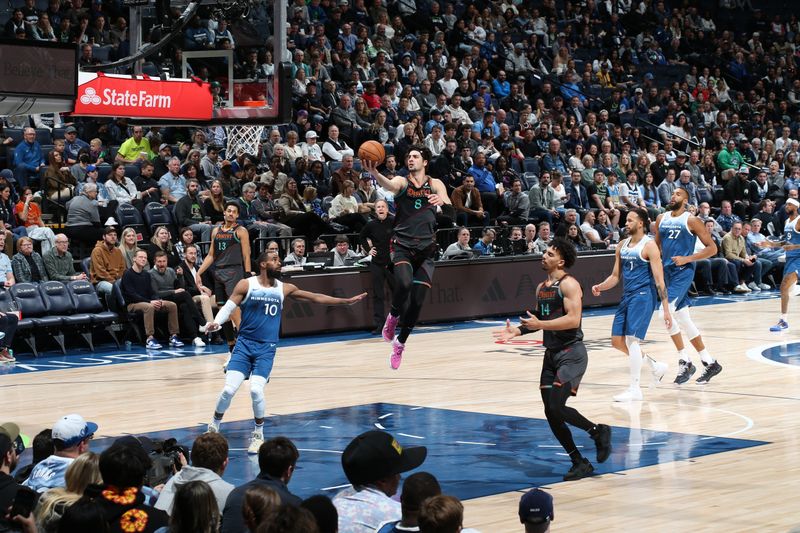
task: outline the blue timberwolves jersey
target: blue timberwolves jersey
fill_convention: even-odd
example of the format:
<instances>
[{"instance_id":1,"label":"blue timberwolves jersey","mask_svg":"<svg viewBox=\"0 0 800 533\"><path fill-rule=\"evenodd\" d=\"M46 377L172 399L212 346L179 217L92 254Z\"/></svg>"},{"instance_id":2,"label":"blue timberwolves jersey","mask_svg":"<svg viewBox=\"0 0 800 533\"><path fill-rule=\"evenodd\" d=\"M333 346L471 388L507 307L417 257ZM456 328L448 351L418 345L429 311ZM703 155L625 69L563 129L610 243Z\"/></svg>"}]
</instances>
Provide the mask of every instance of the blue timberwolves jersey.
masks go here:
<instances>
[{"instance_id":1,"label":"blue timberwolves jersey","mask_svg":"<svg viewBox=\"0 0 800 533\"><path fill-rule=\"evenodd\" d=\"M786 219L784 230L784 240L787 244L800 245L800 232L797 231L796 227L798 220L798 216L793 219ZM800 258L800 249L786 250L786 258L787 262L791 259Z\"/></svg>"},{"instance_id":2,"label":"blue timberwolves jersey","mask_svg":"<svg viewBox=\"0 0 800 533\"><path fill-rule=\"evenodd\" d=\"M263 287L259 281L259 277L255 276L248 279L248 291L240 306L242 314L241 327L239 335L247 339L261 342L278 343L283 301L283 293L282 282L275 280L275 287Z\"/></svg>"},{"instance_id":3,"label":"blue timberwolves jersey","mask_svg":"<svg viewBox=\"0 0 800 533\"><path fill-rule=\"evenodd\" d=\"M688 226L688 221L691 214L687 211L677 217L673 217L671 212L667 211L662 217L660 224L658 229L661 243L661 252L663 263L665 267L675 267L671 257L678 256L689 256L693 255L695 251L696 237L691 231ZM694 268L695 263L689 263L684 267Z\"/></svg>"},{"instance_id":4,"label":"blue timberwolves jersey","mask_svg":"<svg viewBox=\"0 0 800 533\"><path fill-rule=\"evenodd\" d=\"M643 247L653 239L645 235L635 246L630 247L630 238L624 242L620 251L620 268L623 280L623 286L624 294L640 291L646 289L650 290L654 285L649 262L642 257Z\"/></svg>"}]
</instances>

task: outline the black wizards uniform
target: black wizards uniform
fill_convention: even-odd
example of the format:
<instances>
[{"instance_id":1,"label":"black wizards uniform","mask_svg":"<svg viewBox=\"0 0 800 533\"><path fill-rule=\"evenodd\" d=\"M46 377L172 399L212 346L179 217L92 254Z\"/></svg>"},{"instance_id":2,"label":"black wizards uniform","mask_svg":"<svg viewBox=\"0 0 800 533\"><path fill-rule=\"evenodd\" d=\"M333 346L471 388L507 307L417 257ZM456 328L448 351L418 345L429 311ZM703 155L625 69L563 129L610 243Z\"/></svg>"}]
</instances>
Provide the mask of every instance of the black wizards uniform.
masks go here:
<instances>
[{"instance_id":1,"label":"black wizards uniform","mask_svg":"<svg viewBox=\"0 0 800 533\"><path fill-rule=\"evenodd\" d=\"M407 177L405 186L393 197L396 210L395 218L394 235L392 246L392 262L396 265L404 263L408 264L412 267L414 283L424 284L430 288L433 275L434 265L433 257L436 251L435 233L436 221L436 207L428 202L428 198L433 192L430 183L430 178L426 176L426 181L419 187L415 186Z\"/></svg>"},{"instance_id":2,"label":"black wizards uniform","mask_svg":"<svg viewBox=\"0 0 800 533\"><path fill-rule=\"evenodd\" d=\"M580 324L577 328L557 331L543 330L543 343L546 349L540 380L540 389L559 387L568 382L572 385L571 395L576 395L581 379L587 368L588 358L586 348L582 342L583 334ZM539 287L537 293L537 304L535 315L539 320L551 320L564 316L564 300L560 285L567 275L549 285L546 280Z\"/></svg>"}]
</instances>

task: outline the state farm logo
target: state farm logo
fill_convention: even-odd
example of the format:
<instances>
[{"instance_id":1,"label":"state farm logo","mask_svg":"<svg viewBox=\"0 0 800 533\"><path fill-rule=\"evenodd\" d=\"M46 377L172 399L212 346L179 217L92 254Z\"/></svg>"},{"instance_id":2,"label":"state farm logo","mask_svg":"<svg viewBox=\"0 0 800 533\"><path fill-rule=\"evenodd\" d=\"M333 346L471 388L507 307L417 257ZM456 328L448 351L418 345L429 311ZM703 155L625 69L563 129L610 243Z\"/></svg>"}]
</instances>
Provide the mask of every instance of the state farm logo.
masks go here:
<instances>
[{"instance_id":1,"label":"state farm logo","mask_svg":"<svg viewBox=\"0 0 800 533\"><path fill-rule=\"evenodd\" d=\"M81 103L85 105L100 105L102 100L96 93L95 89L91 87L85 88L84 94L80 98Z\"/></svg>"},{"instance_id":2,"label":"state farm logo","mask_svg":"<svg viewBox=\"0 0 800 533\"><path fill-rule=\"evenodd\" d=\"M79 99L82 104L87 105L104 105L118 107L138 107L158 109L170 109L172 106L172 97L168 95L158 94L151 94L144 90L135 91L123 90L118 90L110 88L103 89L102 96L98 94L96 89L92 87L87 87Z\"/></svg>"}]
</instances>

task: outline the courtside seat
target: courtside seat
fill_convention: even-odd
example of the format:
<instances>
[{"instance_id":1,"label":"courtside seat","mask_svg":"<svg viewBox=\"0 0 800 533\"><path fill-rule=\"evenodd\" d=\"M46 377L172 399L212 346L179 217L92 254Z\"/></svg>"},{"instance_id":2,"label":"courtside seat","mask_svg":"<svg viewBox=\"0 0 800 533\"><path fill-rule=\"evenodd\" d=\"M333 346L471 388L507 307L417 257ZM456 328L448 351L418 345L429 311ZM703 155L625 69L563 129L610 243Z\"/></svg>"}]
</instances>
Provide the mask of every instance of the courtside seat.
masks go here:
<instances>
[{"instance_id":1,"label":"courtside seat","mask_svg":"<svg viewBox=\"0 0 800 533\"><path fill-rule=\"evenodd\" d=\"M103 327L111 336L119 348L120 344L115 331L112 326L119 318L119 314L113 311L105 310L93 286L89 281L83 280L68 281L67 288L73 303L73 306L77 316L85 314L90 317L92 326L99 327ZM92 351L94 351L92 333L92 327L80 332Z\"/></svg>"},{"instance_id":2,"label":"courtside seat","mask_svg":"<svg viewBox=\"0 0 800 533\"><path fill-rule=\"evenodd\" d=\"M10 293L22 314L22 319L18 322L17 334L22 337L31 349L34 355L38 357L35 335L36 331L36 319L45 316L46 310L37 285L33 283L17 283L10 288Z\"/></svg>"},{"instance_id":3,"label":"courtside seat","mask_svg":"<svg viewBox=\"0 0 800 533\"><path fill-rule=\"evenodd\" d=\"M160 226L167 226L173 236L176 235L176 231L172 216L168 209L160 203L148 203L144 209L144 220L150 235L152 235L155 227Z\"/></svg>"},{"instance_id":4,"label":"courtside seat","mask_svg":"<svg viewBox=\"0 0 800 533\"><path fill-rule=\"evenodd\" d=\"M118 205L116 212L116 219L122 229L129 227L132 227L138 234L143 233L145 226L140 212L131 203L123 203Z\"/></svg>"},{"instance_id":5,"label":"courtside seat","mask_svg":"<svg viewBox=\"0 0 800 533\"><path fill-rule=\"evenodd\" d=\"M61 281L48 281L39 284L39 290L48 315L40 318L34 318L35 325L46 329L51 333L53 338L59 345L63 353L65 353L64 332L72 330L78 332L92 329L93 317L87 313L76 313L74 302L66 286Z\"/></svg>"}]
</instances>

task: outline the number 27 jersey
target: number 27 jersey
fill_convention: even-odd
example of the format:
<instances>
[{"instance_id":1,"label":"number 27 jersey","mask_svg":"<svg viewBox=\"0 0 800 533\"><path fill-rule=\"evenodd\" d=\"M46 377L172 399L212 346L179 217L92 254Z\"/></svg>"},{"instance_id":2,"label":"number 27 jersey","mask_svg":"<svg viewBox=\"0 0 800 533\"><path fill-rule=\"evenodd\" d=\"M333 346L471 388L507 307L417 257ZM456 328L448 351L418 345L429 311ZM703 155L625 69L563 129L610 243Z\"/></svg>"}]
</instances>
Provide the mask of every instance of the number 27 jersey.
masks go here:
<instances>
[{"instance_id":1,"label":"number 27 jersey","mask_svg":"<svg viewBox=\"0 0 800 533\"><path fill-rule=\"evenodd\" d=\"M696 241L696 236L689 227L688 222L690 214L687 210L678 217L673 217L670 211L666 211L662 217L658 228L661 247L662 262L665 267L675 267L671 257L678 256L690 256L694 254ZM694 269L695 263L693 262L683 266Z\"/></svg>"},{"instance_id":2,"label":"number 27 jersey","mask_svg":"<svg viewBox=\"0 0 800 533\"><path fill-rule=\"evenodd\" d=\"M248 278L248 291L240 306L242 317L239 335L250 340L277 344L279 336L283 301L283 289L281 281L275 280L274 287L265 287L260 284L258 275Z\"/></svg>"}]
</instances>

